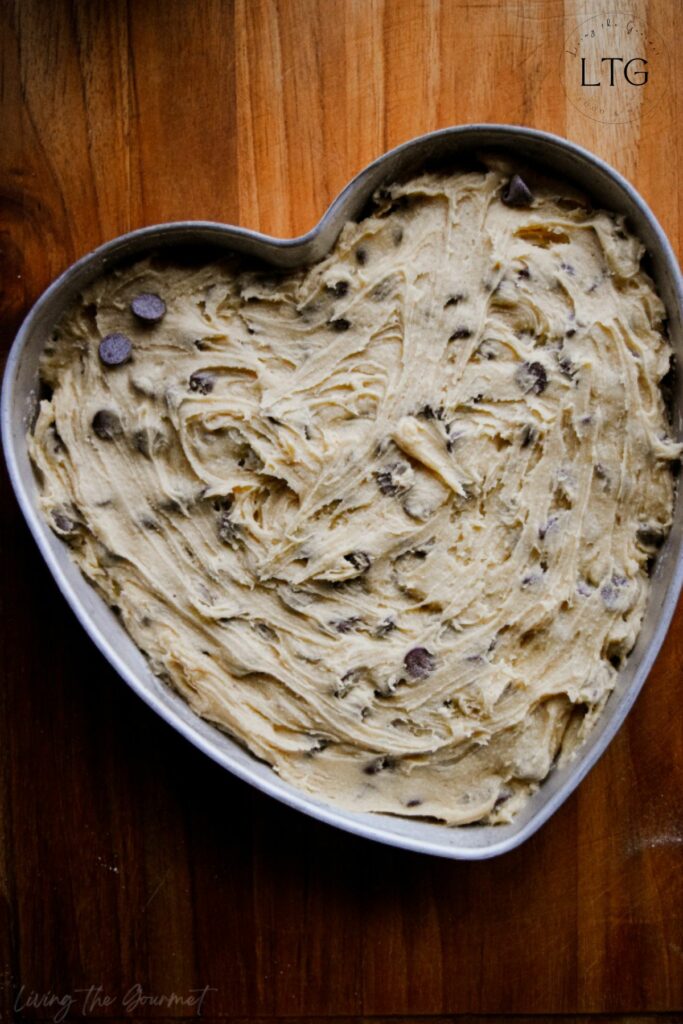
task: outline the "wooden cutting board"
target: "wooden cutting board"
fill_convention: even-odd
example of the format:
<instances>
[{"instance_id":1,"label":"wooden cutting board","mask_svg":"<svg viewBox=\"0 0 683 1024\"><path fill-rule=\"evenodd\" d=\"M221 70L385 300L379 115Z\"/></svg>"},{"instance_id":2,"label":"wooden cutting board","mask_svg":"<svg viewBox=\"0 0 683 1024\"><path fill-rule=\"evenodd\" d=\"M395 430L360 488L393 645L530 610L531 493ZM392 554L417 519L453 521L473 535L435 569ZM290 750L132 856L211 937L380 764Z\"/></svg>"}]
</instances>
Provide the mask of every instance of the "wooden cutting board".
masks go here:
<instances>
[{"instance_id":1,"label":"wooden cutting board","mask_svg":"<svg viewBox=\"0 0 683 1024\"><path fill-rule=\"evenodd\" d=\"M3 1019L49 1020L69 998L73 1015L176 1020L201 1010L206 1018L358 1018L480 1015L583 1021L600 1012L612 1020L683 1020L682 618L680 611L653 672L625 728L579 790L543 830L519 850L488 863L448 863L384 848L319 825L257 794L209 762L152 715L97 654L64 605L34 549L5 480L1 503L3 671L0 693L0 946ZM602 155L630 178L651 205L680 254L683 79L683 3L679 0L599 2L548 0L219 0L2 1L0 37L0 226L2 346L6 352L22 316L51 278L95 245L133 227L173 219L198 218L233 222L285 237L308 230L353 174L384 150L422 132L457 123L489 121L525 124L560 133Z\"/></svg>"}]
</instances>

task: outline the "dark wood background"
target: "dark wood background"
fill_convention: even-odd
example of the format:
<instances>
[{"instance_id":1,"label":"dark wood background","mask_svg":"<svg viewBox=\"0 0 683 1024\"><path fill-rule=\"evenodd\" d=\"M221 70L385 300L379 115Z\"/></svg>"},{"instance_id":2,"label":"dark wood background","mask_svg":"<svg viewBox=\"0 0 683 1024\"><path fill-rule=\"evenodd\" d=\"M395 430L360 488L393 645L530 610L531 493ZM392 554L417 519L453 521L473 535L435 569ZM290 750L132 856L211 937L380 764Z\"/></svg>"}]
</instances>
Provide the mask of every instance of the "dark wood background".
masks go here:
<instances>
[{"instance_id":1,"label":"dark wood background","mask_svg":"<svg viewBox=\"0 0 683 1024\"><path fill-rule=\"evenodd\" d=\"M465 865L392 850L332 830L262 797L205 759L141 704L99 656L61 600L35 550L5 479L2 491L2 685L0 689L0 975L2 1020L51 1020L70 999L70 1017L179 1019L194 1016L193 993L207 1019L430 1018L547 1020L554 1014L567 1021L683 1020L683 752L681 671L683 620L680 611L655 668L624 730L579 790L542 831L520 849L494 861ZM675 245L680 245L681 218L683 7L679 0L615 4L640 16L665 44L651 64L652 86L633 122L616 125L595 120L561 84L567 34L600 7L577 0L240 0L112 0L108 2L0 1L0 173L1 339L5 353L24 313L53 276L98 243L139 225L179 218L215 218L286 236L309 229L352 174L387 148L428 129L475 120L524 123L558 132L593 148L629 175L653 207ZM137 984L146 1002L134 1006Z\"/></svg>"}]
</instances>

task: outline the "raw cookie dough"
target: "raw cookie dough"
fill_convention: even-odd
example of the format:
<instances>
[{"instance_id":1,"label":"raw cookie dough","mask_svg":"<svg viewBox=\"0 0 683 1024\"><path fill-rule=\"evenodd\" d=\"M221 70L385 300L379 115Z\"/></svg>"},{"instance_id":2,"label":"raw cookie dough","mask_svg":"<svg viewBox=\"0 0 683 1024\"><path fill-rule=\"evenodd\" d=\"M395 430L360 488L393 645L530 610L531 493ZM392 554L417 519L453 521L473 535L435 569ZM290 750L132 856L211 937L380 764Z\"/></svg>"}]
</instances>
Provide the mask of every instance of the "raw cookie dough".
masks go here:
<instances>
[{"instance_id":1,"label":"raw cookie dough","mask_svg":"<svg viewBox=\"0 0 683 1024\"><path fill-rule=\"evenodd\" d=\"M151 664L203 716L222 726L292 784L344 808L432 818L449 824L508 821L560 757L570 754L596 720L637 637L648 593L647 564L670 526L674 489L671 465L681 452L670 436L659 383L670 367L670 349L663 330L664 308L640 262L644 249L620 217L591 208L568 187L531 178L532 201L509 184L509 172L495 164L489 171L423 175L379 192L372 215L346 226L330 256L308 269L284 274L244 269L233 259L201 265L152 258L104 276L86 291L49 340L40 368L52 395L42 402L30 442L46 515L85 574L114 607ZM97 347L111 333L131 339L132 350L108 343L118 365L105 365ZM150 312L147 322L130 309L137 296Z\"/></svg>"}]
</instances>

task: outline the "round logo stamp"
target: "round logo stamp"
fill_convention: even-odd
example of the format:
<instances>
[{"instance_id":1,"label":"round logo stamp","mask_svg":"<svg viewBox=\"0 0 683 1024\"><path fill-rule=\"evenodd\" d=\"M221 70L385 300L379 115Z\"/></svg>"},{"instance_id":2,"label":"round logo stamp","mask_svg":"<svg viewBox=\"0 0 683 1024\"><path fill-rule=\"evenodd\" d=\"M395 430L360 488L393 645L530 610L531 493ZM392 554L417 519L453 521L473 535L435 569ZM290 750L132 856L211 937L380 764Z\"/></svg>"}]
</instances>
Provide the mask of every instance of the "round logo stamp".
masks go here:
<instances>
[{"instance_id":1,"label":"round logo stamp","mask_svg":"<svg viewBox=\"0 0 683 1024\"><path fill-rule=\"evenodd\" d=\"M567 99L579 112L598 122L618 124L646 118L659 105L671 87L669 55L664 40L641 19L624 12L614 11L593 16L581 22L567 38L564 46L562 82Z\"/></svg>"}]
</instances>

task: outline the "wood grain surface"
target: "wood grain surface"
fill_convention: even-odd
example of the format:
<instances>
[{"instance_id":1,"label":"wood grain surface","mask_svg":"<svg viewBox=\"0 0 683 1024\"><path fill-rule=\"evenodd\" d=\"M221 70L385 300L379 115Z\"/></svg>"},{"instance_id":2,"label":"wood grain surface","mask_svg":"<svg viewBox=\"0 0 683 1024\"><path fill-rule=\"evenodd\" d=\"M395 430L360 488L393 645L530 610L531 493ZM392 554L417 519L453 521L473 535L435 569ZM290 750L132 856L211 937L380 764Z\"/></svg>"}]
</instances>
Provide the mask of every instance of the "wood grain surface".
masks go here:
<instances>
[{"instance_id":1,"label":"wood grain surface","mask_svg":"<svg viewBox=\"0 0 683 1024\"><path fill-rule=\"evenodd\" d=\"M511 1014L522 1024L551 1018L569 1021L683 1021L683 764L682 697L683 618L680 609L657 664L627 723L597 767L555 817L523 847L492 862L457 864L381 847L318 824L258 794L211 763L160 721L121 682L86 638L43 567L5 479L1 503L3 672L0 693L0 1009L3 1021L99 1018L114 1020L240 1019L435 1020L494 1021ZM521 123L560 133L593 149L629 176L652 206L680 255L681 221L683 5L680 1L486 0L127 0L83 2L0 0L0 177L1 339L5 354L24 313L54 276L98 243L143 224L186 218L219 219L287 237L310 228L353 173L389 147L432 128L475 121ZM634 94L621 82L600 107L577 83L576 27L614 7L643 29L651 79Z\"/></svg>"}]
</instances>

